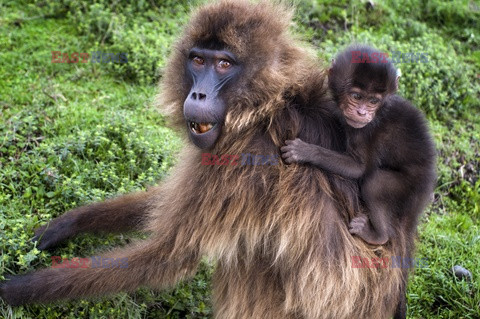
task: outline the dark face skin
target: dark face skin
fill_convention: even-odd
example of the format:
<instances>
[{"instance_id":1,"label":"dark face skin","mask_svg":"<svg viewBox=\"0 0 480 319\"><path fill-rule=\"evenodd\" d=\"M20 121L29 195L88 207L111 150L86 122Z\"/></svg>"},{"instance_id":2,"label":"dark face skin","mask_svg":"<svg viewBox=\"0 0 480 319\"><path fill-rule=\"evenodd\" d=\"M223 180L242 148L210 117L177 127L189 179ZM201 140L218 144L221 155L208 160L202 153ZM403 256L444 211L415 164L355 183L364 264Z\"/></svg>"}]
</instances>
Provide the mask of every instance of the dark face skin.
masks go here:
<instances>
[{"instance_id":1,"label":"dark face skin","mask_svg":"<svg viewBox=\"0 0 480 319\"><path fill-rule=\"evenodd\" d=\"M370 93L354 86L342 99L339 106L346 122L350 126L354 128L362 128L374 119L376 113L382 104L384 96L378 93Z\"/></svg>"},{"instance_id":2,"label":"dark face skin","mask_svg":"<svg viewBox=\"0 0 480 319\"><path fill-rule=\"evenodd\" d=\"M190 50L186 68L192 79L192 87L184 103L184 115L190 137L194 144L201 149L207 149L213 147L219 136L225 119L227 108L224 98L227 84L232 83L236 76L240 73L241 67L236 60L234 55L230 52L225 50L215 50L196 48Z\"/></svg>"}]
</instances>

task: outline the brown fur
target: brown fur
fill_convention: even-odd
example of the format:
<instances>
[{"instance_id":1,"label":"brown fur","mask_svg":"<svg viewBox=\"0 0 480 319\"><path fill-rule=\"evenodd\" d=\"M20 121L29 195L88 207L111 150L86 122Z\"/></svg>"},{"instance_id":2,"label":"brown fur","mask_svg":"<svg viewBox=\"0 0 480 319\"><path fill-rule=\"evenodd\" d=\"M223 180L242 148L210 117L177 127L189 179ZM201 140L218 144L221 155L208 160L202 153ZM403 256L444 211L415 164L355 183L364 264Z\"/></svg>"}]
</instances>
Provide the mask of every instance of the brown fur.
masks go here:
<instances>
[{"instance_id":1,"label":"brown fur","mask_svg":"<svg viewBox=\"0 0 480 319\"><path fill-rule=\"evenodd\" d=\"M352 268L351 256L378 257L406 254L407 243L400 233L389 245L375 249L349 234L347 226L355 211L358 191L353 183L335 176L328 176L318 169L299 165L235 166L201 166L201 150L189 145L184 148L179 163L163 184L144 195L133 196L128 202L135 211L114 208L124 207L121 198L109 202L108 206L92 206L72 222L76 226L88 210L93 215L100 214L106 220L114 220L118 214L131 214L138 218L145 212L147 228L152 234L148 240L111 252L111 256L128 258L128 269L46 269L5 282L0 288L0 295L11 304L41 302L135 289L140 285L163 287L172 285L179 279L193 275L201 256L208 256L217 261L214 282L214 309L216 318L387 318L393 314L400 294L405 285L401 269ZM162 87L162 105L180 131L186 130L181 108L189 90L183 73L187 50L191 47L218 38L248 68L227 97L228 115L222 134L211 153L219 154L278 154L284 140L298 136L309 142L335 149L339 147L330 113L318 105L328 106L325 84L325 73L318 69L317 62L289 36L290 11L264 1L256 5L237 0L220 2L200 8L173 51ZM47 240L62 229L53 227L42 235ZM70 237L83 230L72 227L62 236ZM103 231L115 230L114 226L103 223ZM74 216L67 213L64 219Z\"/></svg>"}]
</instances>

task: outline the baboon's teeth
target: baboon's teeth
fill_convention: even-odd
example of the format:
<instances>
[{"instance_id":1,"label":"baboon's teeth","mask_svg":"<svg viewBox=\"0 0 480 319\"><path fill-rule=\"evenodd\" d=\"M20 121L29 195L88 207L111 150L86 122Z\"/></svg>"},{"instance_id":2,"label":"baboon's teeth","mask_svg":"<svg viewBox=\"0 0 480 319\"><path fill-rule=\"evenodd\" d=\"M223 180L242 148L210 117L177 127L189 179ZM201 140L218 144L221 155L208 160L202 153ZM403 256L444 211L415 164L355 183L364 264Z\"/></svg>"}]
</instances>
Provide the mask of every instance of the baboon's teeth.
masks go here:
<instances>
[{"instance_id":1,"label":"baboon's teeth","mask_svg":"<svg viewBox=\"0 0 480 319\"><path fill-rule=\"evenodd\" d=\"M204 123L190 122L189 124L191 131L197 134L201 134L205 133L209 131L213 128L214 124L215 123L207 123L209 122Z\"/></svg>"}]
</instances>

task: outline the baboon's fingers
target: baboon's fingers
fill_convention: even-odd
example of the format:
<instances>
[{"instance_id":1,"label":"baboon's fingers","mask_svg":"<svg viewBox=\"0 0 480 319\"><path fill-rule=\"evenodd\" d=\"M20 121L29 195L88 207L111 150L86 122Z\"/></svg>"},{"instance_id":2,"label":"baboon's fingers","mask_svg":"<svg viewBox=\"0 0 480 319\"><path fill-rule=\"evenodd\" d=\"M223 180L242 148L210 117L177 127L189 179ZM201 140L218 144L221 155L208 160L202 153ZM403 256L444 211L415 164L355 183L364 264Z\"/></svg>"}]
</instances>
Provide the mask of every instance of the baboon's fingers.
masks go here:
<instances>
[{"instance_id":1,"label":"baboon's fingers","mask_svg":"<svg viewBox=\"0 0 480 319\"><path fill-rule=\"evenodd\" d=\"M349 225L349 232L352 234L358 234L365 228L368 221L368 217L367 216L362 214L352 219Z\"/></svg>"},{"instance_id":2,"label":"baboon's fingers","mask_svg":"<svg viewBox=\"0 0 480 319\"><path fill-rule=\"evenodd\" d=\"M285 162L288 164L294 163L295 161L294 155L290 152L283 154L282 156Z\"/></svg>"},{"instance_id":3,"label":"baboon's fingers","mask_svg":"<svg viewBox=\"0 0 480 319\"><path fill-rule=\"evenodd\" d=\"M291 151L287 151L284 153L282 153L282 157L285 159L290 157L292 156L292 152Z\"/></svg>"},{"instance_id":4,"label":"baboon's fingers","mask_svg":"<svg viewBox=\"0 0 480 319\"><path fill-rule=\"evenodd\" d=\"M27 291L24 290L25 284L26 283L31 281L28 274L21 276L11 276L7 277L7 281L1 282L0 285L0 298L4 300L8 304L12 306L18 306L24 304L29 298Z\"/></svg>"},{"instance_id":5,"label":"baboon's fingers","mask_svg":"<svg viewBox=\"0 0 480 319\"><path fill-rule=\"evenodd\" d=\"M39 227L34 231L35 235L32 240L35 241L39 241L37 248L41 250L46 250L54 248L69 238L73 237L76 233L76 229L74 224L74 220L73 216L67 213L67 214L55 219L51 221L45 225Z\"/></svg>"},{"instance_id":6,"label":"baboon's fingers","mask_svg":"<svg viewBox=\"0 0 480 319\"><path fill-rule=\"evenodd\" d=\"M283 146L280 148L282 152L287 152L291 150L291 147L289 146Z\"/></svg>"}]
</instances>

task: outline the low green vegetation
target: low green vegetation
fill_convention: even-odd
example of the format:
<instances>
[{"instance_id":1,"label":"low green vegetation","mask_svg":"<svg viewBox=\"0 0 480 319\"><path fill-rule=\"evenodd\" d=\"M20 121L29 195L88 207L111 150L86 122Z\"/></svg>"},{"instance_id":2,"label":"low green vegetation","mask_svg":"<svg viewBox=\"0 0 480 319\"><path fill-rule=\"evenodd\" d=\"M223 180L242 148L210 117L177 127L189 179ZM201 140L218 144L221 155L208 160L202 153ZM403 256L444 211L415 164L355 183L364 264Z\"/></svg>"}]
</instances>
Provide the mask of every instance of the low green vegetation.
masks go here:
<instances>
[{"instance_id":1,"label":"low green vegetation","mask_svg":"<svg viewBox=\"0 0 480 319\"><path fill-rule=\"evenodd\" d=\"M164 177L174 162L183 141L165 126L165 121L153 107L153 99L172 43L188 19L188 14L200 1L105 1L7 1L0 4L0 278L48 266L52 255L67 257L92 255L96 251L127 243L142 234L95 236L83 235L52 252L40 252L31 240L34 228L76 206L148 187ZM315 46L319 56L329 61L337 51L352 42L367 42L386 52L424 53L428 55L428 63L396 63L401 70L400 93L427 113L438 150L438 183L433 204L424 215L420 224L417 257L426 258L429 267L417 269L410 282L408 296L409 318L480 318L480 262L480 178L480 5L476 1L460 0L447 2L414 0L396 1L297 0L297 12L293 29L297 35ZM13 308L0 301L0 318L211 318L210 278L213 266L205 262L194 279L180 284L171 290L159 292L144 288L130 294L123 293L97 299ZM95 51L128 53L128 63L51 63L52 51L88 53ZM474 275L471 281L457 280L450 270L455 265L462 265Z\"/></svg>"}]
</instances>

